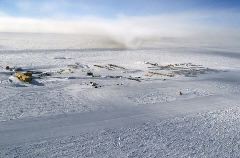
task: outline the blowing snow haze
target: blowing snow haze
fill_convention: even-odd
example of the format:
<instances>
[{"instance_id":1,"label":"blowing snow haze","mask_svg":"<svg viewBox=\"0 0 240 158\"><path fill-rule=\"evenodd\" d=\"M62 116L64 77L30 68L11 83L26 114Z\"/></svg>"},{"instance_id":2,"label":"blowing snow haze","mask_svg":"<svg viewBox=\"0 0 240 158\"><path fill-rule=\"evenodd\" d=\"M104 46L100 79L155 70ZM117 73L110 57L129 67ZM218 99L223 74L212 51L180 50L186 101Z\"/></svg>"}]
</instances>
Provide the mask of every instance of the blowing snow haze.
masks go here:
<instances>
[{"instance_id":1,"label":"blowing snow haze","mask_svg":"<svg viewBox=\"0 0 240 158\"><path fill-rule=\"evenodd\" d=\"M179 1L177 0L170 1L162 0L140 0L124 1L100 0L87 1L61 0L45 0L41 1L33 0L0 0L0 32L37 33L74 34L76 39L78 35L84 41L82 47L98 47L108 47L107 43L114 47L144 47L147 43L162 42L162 38L181 38L186 40L195 41L221 43L234 45L240 37L240 22L239 3L238 1L196 0L198 1L188 0ZM96 45L99 41L100 43Z\"/></svg>"}]
</instances>

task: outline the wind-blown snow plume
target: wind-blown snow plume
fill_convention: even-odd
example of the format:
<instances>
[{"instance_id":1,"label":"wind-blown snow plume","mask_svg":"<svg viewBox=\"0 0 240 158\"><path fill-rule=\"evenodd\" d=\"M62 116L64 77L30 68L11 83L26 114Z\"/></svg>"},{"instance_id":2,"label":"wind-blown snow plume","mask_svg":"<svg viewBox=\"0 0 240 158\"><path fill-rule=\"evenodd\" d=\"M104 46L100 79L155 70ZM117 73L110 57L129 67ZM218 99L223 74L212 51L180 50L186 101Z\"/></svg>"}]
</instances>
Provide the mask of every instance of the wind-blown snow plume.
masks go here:
<instances>
[{"instance_id":1,"label":"wind-blown snow plume","mask_svg":"<svg viewBox=\"0 0 240 158\"><path fill-rule=\"evenodd\" d=\"M233 39L240 37L240 30L233 26L226 26L227 21L233 21L238 17L240 20L240 14L233 12L230 13L226 12L217 12L205 13L193 12L191 13L173 14L153 16L119 16L114 19L109 19L89 16L67 20L58 18L48 18L50 19L14 17L3 14L0 14L0 32L13 32L48 33L59 33L98 36L111 40L128 47L135 47L141 45L142 42L146 40L154 40L166 37L190 37L199 38L204 40L206 39L219 40L219 37L227 39ZM218 25L220 20L221 25ZM218 21L217 23L213 20Z\"/></svg>"}]
</instances>

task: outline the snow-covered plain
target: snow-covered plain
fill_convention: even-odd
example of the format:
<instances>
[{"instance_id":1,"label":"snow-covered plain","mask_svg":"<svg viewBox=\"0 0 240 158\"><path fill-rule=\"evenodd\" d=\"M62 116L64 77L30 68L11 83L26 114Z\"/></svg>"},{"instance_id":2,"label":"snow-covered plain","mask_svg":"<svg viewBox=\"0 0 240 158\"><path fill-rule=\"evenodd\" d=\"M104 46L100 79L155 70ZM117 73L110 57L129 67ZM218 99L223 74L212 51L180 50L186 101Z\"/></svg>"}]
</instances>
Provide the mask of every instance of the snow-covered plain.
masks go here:
<instances>
[{"instance_id":1,"label":"snow-covered plain","mask_svg":"<svg viewBox=\"0 0 240 158\"><path fill-rule=\"evenodd\" d=\"M106 38L99 37L86 39L76 36L48 34L23 34L1 33L0 42L0 157L135 157L240 157L239 139L240 111L239 107L240 81L240 50L232 47L214 44L210 45L177 40L162 39L153 45L146 41L140 41L142 47L128 49L126 44ZM14 72L4 69L7 65L13 68L19 68L23 71L38 72L31 84L18 81L14 76Z\"/></svg>"}]
</instances>

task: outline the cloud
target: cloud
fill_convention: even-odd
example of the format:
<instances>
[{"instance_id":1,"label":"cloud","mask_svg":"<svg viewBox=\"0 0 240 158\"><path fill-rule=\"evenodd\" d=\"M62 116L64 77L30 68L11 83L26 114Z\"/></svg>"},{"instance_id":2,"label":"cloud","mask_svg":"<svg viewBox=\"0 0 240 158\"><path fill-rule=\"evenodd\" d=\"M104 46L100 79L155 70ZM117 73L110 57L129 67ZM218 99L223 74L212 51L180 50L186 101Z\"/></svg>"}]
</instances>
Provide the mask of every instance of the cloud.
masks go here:
<instances>
[{"instance_id":1,"label":"cloud","mask_svg":"<svg viewBox=\"0 0 240 158\"><path fill-rule=\"evenodd\" d=\"M196 37L204 39L211 39L216 40L224 38L240 38L240 30L236 27L231 25L236 19L240 19L240 14L236 12L190 12L192 13L170 14L164 14L156 16L127 16L121 15L114 19L108 19L92 16L88 16L72 19L71 20L58 18L47 18L43 19L35 18L13 17L5 14L0 14L0 32L25 32L48 33L59 33L102 36L110 38L116 41L120 41L126 44L130 43L133 41L153 38L172 37ZM235 21L237 26L238 22Z\"/></svg>"}]
</instances>

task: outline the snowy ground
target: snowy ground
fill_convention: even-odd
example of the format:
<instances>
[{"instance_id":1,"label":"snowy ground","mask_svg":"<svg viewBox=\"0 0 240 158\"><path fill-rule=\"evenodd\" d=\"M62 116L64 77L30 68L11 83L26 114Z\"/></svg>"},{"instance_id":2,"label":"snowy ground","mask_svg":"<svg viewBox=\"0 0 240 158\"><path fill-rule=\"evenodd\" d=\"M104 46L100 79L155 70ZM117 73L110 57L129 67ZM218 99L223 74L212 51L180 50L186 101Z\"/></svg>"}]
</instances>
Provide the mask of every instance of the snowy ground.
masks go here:
<instances>
[{"instance_id":1,"label":"snowy ground","mask_svg":"<svg viewBox=\"0 0 240 158\"><path fill-rule=\"evenodd\" d=\"M145 47L138 49L115 48L117 43L106 48L94 49L99 45L89 46L82 49L82 42L74 42L76 38L58 40L61 36L48 35L47 42L43 40L46 35L39 36L33 35L29 39L22 35L4 35L0 40L0 146L0 157L236 157L240 157L239 137L240 111L239 107L240 81L240 53L236 50L227 52L227 48L217 47L189 45L183 45L177 42L172 44L166 43L154 48ZM7 65L14 69L19 68L23 71L31 71L36 73L31 84L20 82L14 75L14 71L6 70Z\"/></svg>"}]
</instances>

